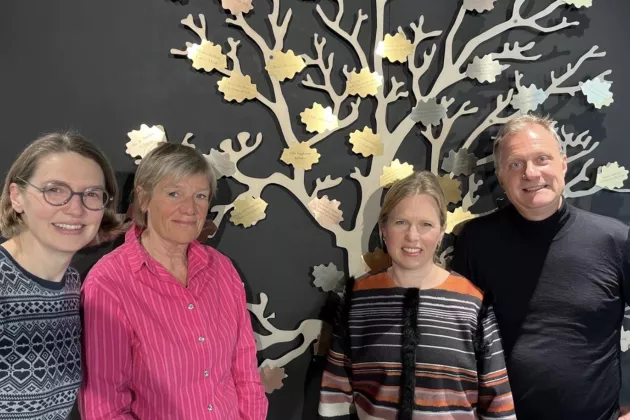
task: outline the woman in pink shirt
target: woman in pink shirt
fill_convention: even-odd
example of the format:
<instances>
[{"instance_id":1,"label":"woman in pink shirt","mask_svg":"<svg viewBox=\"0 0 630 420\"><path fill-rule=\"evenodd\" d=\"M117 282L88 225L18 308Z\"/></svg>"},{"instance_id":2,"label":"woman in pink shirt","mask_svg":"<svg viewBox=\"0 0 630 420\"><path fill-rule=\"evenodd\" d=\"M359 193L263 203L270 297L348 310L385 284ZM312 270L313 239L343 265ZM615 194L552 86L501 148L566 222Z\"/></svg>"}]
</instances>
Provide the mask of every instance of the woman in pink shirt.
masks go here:
<instances>
[{"instance_id":1,"label":"woman in pink shirt","mask_svg":"<svg viewBox=\"0 0 630 420\"><path fill-rule=\"evenodd\" d=\"M244 286L230 260L216 250L196 241L206 220L210 201L216 189L216 181L213 170L200 152L182 145L164 143L151 152L139 164L134 183L134 223L125 238L125 243L101 259L90 271L82 289L82 302L84 314L84 379L79 397L82 420L111 419L174 420L179 419L264 420L268 404L257 367L255 342L246 303Z\"/></svg>"}]
</instances>

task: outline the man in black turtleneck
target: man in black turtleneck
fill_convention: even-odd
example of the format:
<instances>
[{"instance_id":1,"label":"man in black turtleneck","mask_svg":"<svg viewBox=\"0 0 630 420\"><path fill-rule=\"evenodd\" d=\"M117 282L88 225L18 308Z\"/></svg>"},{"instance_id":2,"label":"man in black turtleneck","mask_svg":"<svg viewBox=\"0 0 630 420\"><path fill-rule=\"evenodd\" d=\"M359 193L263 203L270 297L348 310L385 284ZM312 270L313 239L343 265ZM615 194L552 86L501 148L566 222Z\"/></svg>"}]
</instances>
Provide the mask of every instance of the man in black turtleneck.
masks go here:
<instances>
[{"instance_id":1,"label":"man in black turtleneck","mask_svg":"<svg viewBox=\"0 0 630 420\"><path fill-rule=\"evenodd\" d=\"M528 115L512 120L503 127L493 145L497 176L511 204L495 213L467 222L458 238L451 269L467 277L493 296L495 313L499 324L518 420L630 420L630 415L622 416L619 405L621 383L620 362L620 333L625 303L630 303L630 254L629 227L618 221L575 208L562 199L567 160L551 120Z\"/></svg>"}]
</instances>

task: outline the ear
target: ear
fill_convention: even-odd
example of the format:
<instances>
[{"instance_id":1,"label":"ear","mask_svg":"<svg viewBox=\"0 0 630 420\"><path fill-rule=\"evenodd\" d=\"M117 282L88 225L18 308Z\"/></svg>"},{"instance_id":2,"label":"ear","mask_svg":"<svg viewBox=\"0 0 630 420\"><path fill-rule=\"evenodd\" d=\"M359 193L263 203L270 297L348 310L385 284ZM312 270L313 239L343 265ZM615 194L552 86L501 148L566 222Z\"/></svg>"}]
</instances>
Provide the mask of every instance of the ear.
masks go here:
<instances>
[{"instance_id":1,"label":"ear","mask_svg":"<svg viewBox=\"0 0 630 420\"><path fill-rule=\"evenodd\" d=\"M24 211L23 204L23 200L22 191L19 186L15 183L11 183L9 187L10 193L10 198L13 210L20 215Z\"/></svg>"},{"instance_id":2,"label":"ear","mask_svg":"<svg viewBox=\"0 0 630 420\"><path fill-rule=\"evenodd\" d=\"M568 164L567 155L565 154L563 155L562 156L562 166L563 176L566 176L566 173L568 168Z\"/></svg>"},{"instance_id":3,"label":"ear","mask_svg":"<svg viewBox=\"0 0 630 420\"><path fill-rule=\"evenodd\" d=\"M138 186L135 193L138 198L138 201L140 209L143 213L146 213L147 211L148 206L149 202L149 196L147 192L143 189L139 187Z\"/></svg>"}]
</instances>

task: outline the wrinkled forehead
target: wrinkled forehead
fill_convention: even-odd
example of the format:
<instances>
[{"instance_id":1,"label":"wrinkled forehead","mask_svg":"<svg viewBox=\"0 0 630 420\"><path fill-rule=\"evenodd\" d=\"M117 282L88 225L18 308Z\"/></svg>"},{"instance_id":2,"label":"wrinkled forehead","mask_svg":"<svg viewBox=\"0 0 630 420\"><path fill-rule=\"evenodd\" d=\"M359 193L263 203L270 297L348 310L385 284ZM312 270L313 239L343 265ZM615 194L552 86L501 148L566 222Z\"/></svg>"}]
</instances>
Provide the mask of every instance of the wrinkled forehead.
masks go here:
<instances>
[{"instance_id":1,"label":"wrinkled forehead","mask_svg":"<svg viewBox=\"0 0 630 420\"><path fill-rule=\"evenodd\" d=\"M502 158L508 158L514 155L525 155L541 153L542 152L559 154L562 150L562 145L558 141L555 136L542 126L535 124L531 124L508 136L502 141L501 150Z\"/></svg>"}]
</instances>

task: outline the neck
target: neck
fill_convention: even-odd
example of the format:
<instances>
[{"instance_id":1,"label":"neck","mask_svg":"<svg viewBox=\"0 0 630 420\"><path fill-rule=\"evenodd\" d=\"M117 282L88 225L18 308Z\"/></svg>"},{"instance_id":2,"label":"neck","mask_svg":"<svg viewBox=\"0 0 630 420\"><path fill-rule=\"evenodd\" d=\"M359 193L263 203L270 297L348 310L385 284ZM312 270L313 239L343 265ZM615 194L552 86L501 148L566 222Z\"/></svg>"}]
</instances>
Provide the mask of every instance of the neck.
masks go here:
<instances>
[{"instance_id":1,"label":"neck","mask_svg":"<svg viewBox=\"0 0 630 420\"><path fill-rule=\"evenodd\" d=\"M518 212L526 219L532 221L542 221L547 219L554 215L561 207L563 202L562 195L558 200L554 202L543 208L530 211L531 210L521 209L517 208Z\"/></svg>"},{"instance_id":2,"label":"neck","mask_svg":"<svg viewBox=\"0 0 630 420\"><path fill-rule=\"evenodd\" d=\"M165 240L149 230L150 229L145 229L140 238L141 243L148 253L161 264L170 271L180 269L187 266L187 253L188 245L175 243Z\"/></svg>"},{"instance_id":3,"label":"neck","mask_svg":"<svg viewBox=\"0 0 630 420\"><path fill-rule=\"evenodd\" d=\"M2 245L11 255L17 262L21 266L30 273L45 280L58 282L62 280L74 254L70 253L55 252L45 247L34 237L27 231L6 241Z\"/></svg>"},{"instance_id":4,"label":"neck","mask_svg":"<svg viewBox=\"0 0 630 420\"><path fill-rule=\"evenodd\" d=\"M406 288L413 287L421 289L428 289L436 286L444 280L444 273L449 274L445 270L436 265L435 263L431 262L431 263L413 270L404 269L396 264L392 264L388 271L393 281L398 285Z\"/></svg>"}]
</instances>

